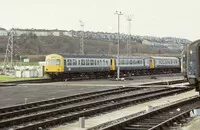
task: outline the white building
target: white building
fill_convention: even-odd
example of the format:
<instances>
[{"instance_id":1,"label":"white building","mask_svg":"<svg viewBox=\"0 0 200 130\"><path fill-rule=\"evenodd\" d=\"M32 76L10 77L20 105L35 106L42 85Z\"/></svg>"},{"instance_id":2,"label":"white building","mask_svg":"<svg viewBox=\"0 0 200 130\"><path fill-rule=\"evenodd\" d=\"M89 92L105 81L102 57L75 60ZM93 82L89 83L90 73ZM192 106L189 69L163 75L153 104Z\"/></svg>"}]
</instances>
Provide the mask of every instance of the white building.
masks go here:
<instances>
[{"instance_id":1,"label":"white building","mask_svg":"<svg viewBox=\"0 0 200 130\"><path fill-rule=\"evenodd\" d=\"M7 35L7 30L3 28L0 27L0 36L7 36L8 34Z\"/></svg>"}]
</instances>

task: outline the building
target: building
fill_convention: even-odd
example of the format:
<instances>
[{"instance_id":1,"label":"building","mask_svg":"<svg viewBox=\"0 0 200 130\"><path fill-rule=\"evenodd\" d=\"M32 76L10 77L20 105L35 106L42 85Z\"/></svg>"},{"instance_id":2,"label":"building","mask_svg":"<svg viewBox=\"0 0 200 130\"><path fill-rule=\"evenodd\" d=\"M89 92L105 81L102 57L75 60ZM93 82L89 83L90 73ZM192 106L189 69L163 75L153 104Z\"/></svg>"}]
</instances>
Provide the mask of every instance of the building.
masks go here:
<instances>
[{"instance_id":1,"label":"building","mask_svg":"<svg viewBox=\"0 0 200 130\"><path fill-rule=\"evenodd\" d=\"M7 30L3 28L0 27L0 36L7 36L8 34Z\"/></svg>"}]
</instances>

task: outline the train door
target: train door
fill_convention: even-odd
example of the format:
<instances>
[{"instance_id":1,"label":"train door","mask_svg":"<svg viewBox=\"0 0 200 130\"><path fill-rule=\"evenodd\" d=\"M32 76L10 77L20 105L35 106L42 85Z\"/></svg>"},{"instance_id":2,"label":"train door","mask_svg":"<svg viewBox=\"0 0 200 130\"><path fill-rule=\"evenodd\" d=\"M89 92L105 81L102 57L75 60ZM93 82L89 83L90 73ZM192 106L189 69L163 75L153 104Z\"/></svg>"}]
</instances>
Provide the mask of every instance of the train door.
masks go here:
<instances>
[{"instance_id":1,"label":"train door","mask_svg":"<svg viewBox=\"0 0 200 130\"><path fill-rule=\"evenodd\" d=\"M114 71L115 69L115 60L116 59L112 58L110 60L110 71Z\"/></svg>"},{"instance_id":2,"label":"train door","mask_svg":"<svg viewBox=\"0 0 200 130\"><path fill-rule=\"evenodd\" d=\"M149 63L150 59L144 59L144 66L148 68L149 68L150 64Z\"/></svg>"},{"instance_id":3,"label":"train door","mask_svg":"<svg viewBox=\"0 0 200 130\"><path fill-rule=\"evenodd\" d=\"M197 70L196 75L196 79L195 79L197 82L195 86L195 90L198 91L199 91L199 96L200 94L200 46L198 46L196 56L196 63L198 63L196 66L196 72Z\"/></svg>"},{"instance_id":4,"label":"train door","mask_svg":"<svg viewBox=\"0 0 200 130\"><path fill-rule=\"evenodd\" d=\"M154 68L155 67L154 64L155 66L154 62L155 62L153 58L150 58L150 68Z\"/></svg>"}]
</instances>

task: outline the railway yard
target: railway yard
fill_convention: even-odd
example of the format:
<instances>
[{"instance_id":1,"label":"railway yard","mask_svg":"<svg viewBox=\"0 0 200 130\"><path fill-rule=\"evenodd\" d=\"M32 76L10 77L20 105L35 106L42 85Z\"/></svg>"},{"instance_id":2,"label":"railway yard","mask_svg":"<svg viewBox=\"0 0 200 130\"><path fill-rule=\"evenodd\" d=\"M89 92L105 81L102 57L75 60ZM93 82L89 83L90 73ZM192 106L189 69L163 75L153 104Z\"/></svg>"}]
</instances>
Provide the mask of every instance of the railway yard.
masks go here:
<instances>
[{"instance_id":1,"label":"railway yard","mask_svg":"<svg viewBox=\"0 0 200 130\"><path fill-rule=\"evenodd\" d=\"M111 130L120 130L122 129L127 130L164 129L183 129L194 127L198 128L198 122L196 126L186 126L194 117L189 117L195 112L193 110L200 106L199 95L189 84L183 80L183 76L180 74L161 74L163 75L143 76L138 76L126 78L124 81L117 81L109 79L97 79L60 82L51 82L47 81L39 82L19 82L1 83L0 89L1 93L0 98L1 98L0 109L0 129L33 130L39 129L68 130L96 130L100 129Z\"/></svg>"}]
</instances>

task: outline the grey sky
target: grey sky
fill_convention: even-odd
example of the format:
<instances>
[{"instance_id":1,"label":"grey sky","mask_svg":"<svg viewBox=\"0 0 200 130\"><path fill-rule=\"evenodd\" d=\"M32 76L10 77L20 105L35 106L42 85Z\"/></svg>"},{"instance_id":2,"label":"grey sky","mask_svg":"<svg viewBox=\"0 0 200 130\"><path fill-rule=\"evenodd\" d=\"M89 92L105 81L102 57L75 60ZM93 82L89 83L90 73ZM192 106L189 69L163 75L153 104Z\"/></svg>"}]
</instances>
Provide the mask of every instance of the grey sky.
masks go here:
<instances>
[{"instance_id":1,"label":"grey sky","mask_svg":"<svg viewBox=\"0 0 200 130\"><path fill-rule=\"evenodd\" d=\"M198 0L0 0L1 5L0 10L0 26L9 29L13 27L18 28L28 28L47 29L51 29L76 30L80 30L79 20L83 20L85 23L85 30L94 31L117 32L117 16L113 13L118 10L125 14L132 14L133 18L131 31L133 35L143 35L163 37L169 37L167 36L175 37L186 38L193 41L200 38L200 16L199 18L200 7L199 9L200 1ZM121 21L120 28L121 32L127 33L128 25L125 16L121 16L120 23Z\"/></svg>"}]
</instances>

